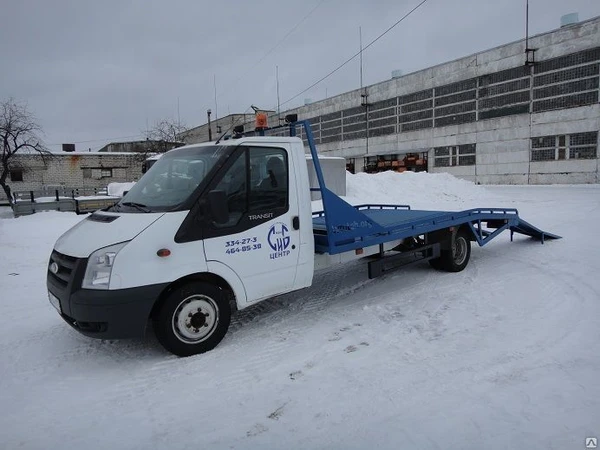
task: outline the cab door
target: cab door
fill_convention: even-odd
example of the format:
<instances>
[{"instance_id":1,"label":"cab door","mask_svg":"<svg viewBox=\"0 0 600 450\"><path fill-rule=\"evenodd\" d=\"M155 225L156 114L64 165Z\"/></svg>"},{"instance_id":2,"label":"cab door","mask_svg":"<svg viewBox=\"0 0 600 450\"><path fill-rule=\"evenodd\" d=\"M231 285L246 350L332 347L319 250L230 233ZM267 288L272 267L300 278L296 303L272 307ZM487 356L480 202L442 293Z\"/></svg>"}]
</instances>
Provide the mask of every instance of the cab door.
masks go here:
<instances>
[{"instance_id":1,"label":"cab door","mask_svg":"<svg viewBox=\"0 0 600 450\"><path fill-rule=\"evenodd\" d=\"M208 262L214 261L224 264L234 271L243 282L249 303L292 290L297 270L300 237L298 227L299 206L295 187L296 183L289 143L276 146L253 146L239 147L221 173L208 189L209 193L218 193L220 198L227 203L226 219L219 222L208 216L203 229L205 257Z\"/></svg>"}]
</instances>

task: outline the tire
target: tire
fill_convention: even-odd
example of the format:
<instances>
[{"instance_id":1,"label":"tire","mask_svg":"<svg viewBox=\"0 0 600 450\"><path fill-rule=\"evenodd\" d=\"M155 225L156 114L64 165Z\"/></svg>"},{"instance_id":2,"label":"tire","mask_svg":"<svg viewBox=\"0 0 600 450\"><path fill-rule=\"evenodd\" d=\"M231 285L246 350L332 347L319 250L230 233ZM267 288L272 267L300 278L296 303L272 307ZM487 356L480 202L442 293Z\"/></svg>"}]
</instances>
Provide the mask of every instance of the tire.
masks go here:
<instances>
[{"instance_id":1,"label":"tire","mask_svg":"<svg viewBox=\"0 0 600 450\"><path fill-rule=\"evenodd\" d=\"M471 242L469 233L466 229L462 228L452 237L451 248L448 250L442 250L439 258L429 260L430 265L435 269L450 272L459 272L465 269L470 259L471 249Z\"/></svg>"},{"instance_id":2,"label":"tire","mask_svg":"<svg viewBox=\"0 0 600 450\"><path fill-rule=\"evenodd\" d=\"M227 332L231 318L231 307L225 291L217 286L204 282L192 282L177 288L168 295L160 306L154 320L154 328L157 339L166 350L180 357L185 357L210 351L218 345Z\"/></svg>"}]
</instances>

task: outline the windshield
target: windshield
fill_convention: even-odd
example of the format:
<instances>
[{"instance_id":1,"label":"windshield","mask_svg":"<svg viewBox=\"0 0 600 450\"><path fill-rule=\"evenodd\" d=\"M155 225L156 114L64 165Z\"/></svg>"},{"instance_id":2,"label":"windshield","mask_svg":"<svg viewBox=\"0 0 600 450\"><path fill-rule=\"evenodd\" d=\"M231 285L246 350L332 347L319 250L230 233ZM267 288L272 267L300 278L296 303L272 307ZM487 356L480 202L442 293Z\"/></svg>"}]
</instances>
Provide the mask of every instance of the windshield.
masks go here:
<instances>
[{"instance_id":1,"label":"windshield","mask_svg":"<svg viewBox=\"0 0 600 450\"><path fill-rule=\"evenodd\" d=\"M165 211L171 210L187 200L209 173L218 161L228 153L227 149L232 149L232 146L204 146L185 149L180 149L169 152L156 161L115 207L116 211L126 207L134 211L144 212Z\"/></svg>"}]
</instances>

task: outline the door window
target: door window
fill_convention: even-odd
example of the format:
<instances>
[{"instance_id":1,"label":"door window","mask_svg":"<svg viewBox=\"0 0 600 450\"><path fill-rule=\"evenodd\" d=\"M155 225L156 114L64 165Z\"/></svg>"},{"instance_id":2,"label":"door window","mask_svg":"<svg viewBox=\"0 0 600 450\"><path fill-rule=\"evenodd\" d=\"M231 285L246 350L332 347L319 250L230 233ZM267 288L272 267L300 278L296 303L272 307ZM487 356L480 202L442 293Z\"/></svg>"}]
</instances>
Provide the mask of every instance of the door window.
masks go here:
<instances>
[{"instance_id":1,"label":"door window","mask_svg":"<svg viewBox=\"0 0 600 450\"><path fill-rule=\"evenodd\" d=\"M284 209L279 213L286 212L288 205L288 181L289 177L288 170L287 154L284 150L269 148L251 148L249 153L250 157L250 166L252 170L251 178L254 184L251 185L249 203L249 213L255 213L266 212L278 209Z\"/></svg>"},{"instance_id":2,"label":"door window","mask_svg":"<svg viewBox=\"0 0 600 450\"><path fill-rule=\"evenodd\" d=\"M220 182L216 185L215 190L223 191L226 195L229 214L229 220L223 224L215 224L216 227L221 228L234 226L238 224L247 212L247 194L248 190L247 177L247 158L245 152L239 156L235 162L224 175Z\"/></svg>"},{"instance_id":3,"label":"door window","mask_svg":"<svg viewBox=\"0 0 600 450\"><path fill-rule=\"evenodd\" d=\"M272 219L285 213L289 208L289 183L288 160L286 151L279 148L269 148L251 147L245 149L223 175L221 179L213 189L225 193L229 215L225 223L212 222L212 228L222 230L226 228L228 233L242 231Z\"/></svg>"}]
</instances>

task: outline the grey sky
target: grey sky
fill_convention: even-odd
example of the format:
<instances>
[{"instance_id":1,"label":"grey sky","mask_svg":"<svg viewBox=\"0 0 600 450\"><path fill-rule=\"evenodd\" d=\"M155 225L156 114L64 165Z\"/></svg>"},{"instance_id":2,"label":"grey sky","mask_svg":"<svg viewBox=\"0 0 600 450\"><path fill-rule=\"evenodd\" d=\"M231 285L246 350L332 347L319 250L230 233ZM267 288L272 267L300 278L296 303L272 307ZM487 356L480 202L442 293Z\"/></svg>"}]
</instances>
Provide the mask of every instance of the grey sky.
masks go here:
<instances>
[{"instance_id":1,"label":"grey sky","mask_svg":"<svg viewBox=\"0 0 600 450\"><path fill-rule=\"evenodd\" d=\"M69 0L4 0L2 5L0 99L11 97L27 103L45 131L44 141L56 150L62 142L77 142L77 150L97 149L109 141L140 138L146 125L167 117L178 118L178 100L181 121L191 127L206 123L206 110L210 108L220 116L247 110L251 103L269 109L277 105L275 66L279 67L280 95L282 103L294 96L357 52L359 48L359 26L362 30L363 45L367 44L418 4L420 0L308 0L301 2L274 0L242 1L166 0ZM399 69L407 73L522 38L524 34L525 0L430 0L363 54L364 83L368 85L390 78L392 70ZM600 0L530 0L530 35L558 28L562 14L578 12L581 21L600 15ZM357 59L313 89L281 109L302 105L305 98L317 100L359 87L359 64ZM261 61L256 63L313 9L312 14L280 45ZM213 77L216 77L217 104L215 108Z\"/></svg>"}]
</instances>

